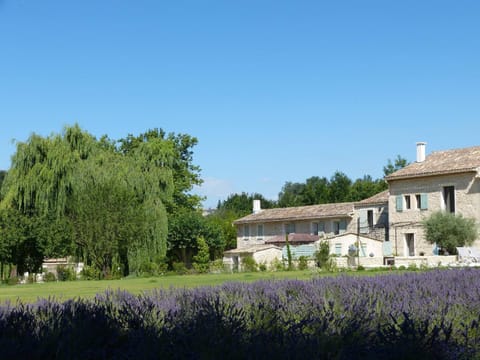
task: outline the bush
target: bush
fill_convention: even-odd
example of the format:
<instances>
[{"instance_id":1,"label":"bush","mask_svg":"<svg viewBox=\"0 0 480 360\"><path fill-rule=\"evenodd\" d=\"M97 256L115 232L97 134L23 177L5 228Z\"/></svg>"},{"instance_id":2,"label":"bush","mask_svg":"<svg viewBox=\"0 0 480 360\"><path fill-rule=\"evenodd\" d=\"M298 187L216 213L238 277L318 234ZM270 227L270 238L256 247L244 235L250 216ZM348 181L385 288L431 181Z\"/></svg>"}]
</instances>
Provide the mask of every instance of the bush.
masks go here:
<instances>
[{"instance_id":1,"label":"bush","mask_svg":"<svg viewBox=\"0 0 480 360\"><path fill-rule=\"evenodd\" d=\"M210 272L215 273L221 273L226 272L226 269L225 264L224 264L222 259L218 259L213 261L209 263L210 268Z\"/></svg>"},{"instance_id":2,"label":"bush","mask_svg":"<svg viewBox=\"0 0 480 360\"><path fill-rule=\"evenodd\" d=\"M301 270L306 270L308 267L308 258L305 256L300 256L298 260L298 269Z\"/></svg>"},{"instance_id":3,"label":"bush","mask_svg":"<svg viewBox=\"0 0 480 360\"><path fill-rule=\"evenodd\" d=\"M283 262L276 258L271 262L270 267L270 269L273 271L281 271L285 270L285 266L284 266Z\"/></svg>"},{"instance_id":4,"label":"bush","mask_svg":"<svg viewBox=\"0 0 480 360\"><path fill-rule=\"evenodd\" d=\"M74 270L72 267L64 265L59 265L57 268L57 277L59 281L71 281L76 280L76 275Z\"/></svg>"},{"instance_id":5,"label":"bush","mask_svg":"<svg viewBox=\"0 0 480 360\"><path fill-rule=\"evenodd\" d=\"M92 266L85 265L83 269L80 274L81 278L84 280L97 280L101 279L101 272L96 268Z\"/></svg>"},{"instance_id":6,"label":"bush","mask_svg":"<svg viewBox=\"0 0 480 360\"><path fill-rule=\"evenodd\" d=\"M249 255L242 258L242 265L243 271L249 272L253 272L257 271L257 264L251 255Z\"/></svg>"},{"instance_id":7,"label":"bush","mask_svg":"<svg viewBox=\"0 0 480 360\"><path fill-rule=\"evenodd\" d=\"M200 273L204 273L208 272L209 268L210 259L209 248L204 238L200 236L197 240L198 251L197 253L193 258L193 266L196 271Z\"/></svg>"},{"instance_id":8,"label":"bush","mask_svg":"<svg viewBox=\"0 0 480 360\"><path fill-rule=\"evenodd\" d=\"M258 269L263 272L265 272L267 270L267 266L265 262L258 264Z\"/></svg>"},{"instance_id":9,"label":"bush","mask_svg":"<svg viewBox=\"0 0 480 360\"><path fill-rule=\"evenodd\" d=\"M44 275L43 280L46 282L55 282L57 280L55 274L52 272L48 272Z\"/></svg>"},{"instance_id":10,"label":"bush","mask_svg":"<svg viewBox=\"0 0 480 360\"><path fill-rule=\"evenodd\" d=\"M324 269L328 269L329 267L330 250L328 241L322 241L319 246L319 249L315 252L314 256L316 261L317 266L322 268Z\"/></svg>"},{"instance_id":11,"label":"bush","mask_svg":"<svg viewBox=\"0 0 480 360\"><path fill-rule=\"evenodd\" d=\"M142 263L141 263L137 272L138 277L139 276L156 276L164 274L167 271L168 267L166 263L162 262L158 263L151 261L146 261Z\"/></svg>"},{"instance_id":12,"label":"bush","mask_svg":"<svg viewBox=\"0 0 480 360\"><path fill-rule=\"evenodd\" d=\"M174 272L180 275L183 275L188 273L188 270L184 262L173 262L172 264L172 268Z\"/></svg>"}]
</instances>

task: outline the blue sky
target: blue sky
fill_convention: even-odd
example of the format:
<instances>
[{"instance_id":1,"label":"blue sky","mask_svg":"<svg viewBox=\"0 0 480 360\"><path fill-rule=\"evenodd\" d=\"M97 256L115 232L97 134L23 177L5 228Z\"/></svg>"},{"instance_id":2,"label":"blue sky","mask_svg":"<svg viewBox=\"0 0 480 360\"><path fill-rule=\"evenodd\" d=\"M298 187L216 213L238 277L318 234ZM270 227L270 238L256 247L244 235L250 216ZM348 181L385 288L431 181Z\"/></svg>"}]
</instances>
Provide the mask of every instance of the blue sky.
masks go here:
<instances>
[{"instance_id":1,"label":"blue sky","mask_svg":"<svg viewBox=\"0 0 480 360\"><path fill-rule=\"evenodd\" d=\"M107 133L113 140L158 126L170 132L191 134L200 140L194 151L194 162L201 167L204 184L197 192L207 197L204 206L215 206L218 200L237 192L258 192L274 200L286 181L303 181L312 176L331 176L338 169L353 179L369 174L375 178L381 177L383 165L398 155L414 161L416 141L427 141L427 152L480 144L480 1L430 1L301 1L233 1L158 1L88 0L76 1L0 0L0 169L8 169L15 147L11 140L25 141L32 132L44 135L61 132L64 125L76 123L97 137Z\"/></svg>"}]
</instances>

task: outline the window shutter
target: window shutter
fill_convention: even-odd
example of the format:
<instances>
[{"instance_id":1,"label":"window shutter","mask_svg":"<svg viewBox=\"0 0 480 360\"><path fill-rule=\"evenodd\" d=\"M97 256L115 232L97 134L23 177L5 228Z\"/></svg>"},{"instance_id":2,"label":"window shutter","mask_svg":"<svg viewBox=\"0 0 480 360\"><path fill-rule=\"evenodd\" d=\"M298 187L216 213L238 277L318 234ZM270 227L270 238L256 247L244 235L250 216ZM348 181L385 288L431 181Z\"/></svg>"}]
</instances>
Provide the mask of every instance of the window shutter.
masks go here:
<instances>
[{"instance_id":1,"label":"window shutter","mask_svg":"<svg viewBox=\"0 0 480 360\"><path fill-rule=\"evenodd\" d=\"M421 210L427 210L428 208L428 195L424 193L425 194L421 194Z\"/></svg>"},{"instance_id":2,"label":"window shutter","mask_svg":"<svg viewBox=\"0 0 480 360\"><path fill-rule=\"evenodd\" d=\"M368 233L369 231L369 227L367 215L367 210L362 209L362 210L359 211L359 222L360 230L359 228L360 233Z\"/></svg>"},{"instance_id":3,"label":"window shutter","mask_svg":"<svg viewBox=\"0 0 480 360\"><path fill-rule=\"evenodd\" d=\"M399 212L403 211L403 197L401 195L397 195L399 196L396 196L396 211Z\"/></svg>"}]
</instances>

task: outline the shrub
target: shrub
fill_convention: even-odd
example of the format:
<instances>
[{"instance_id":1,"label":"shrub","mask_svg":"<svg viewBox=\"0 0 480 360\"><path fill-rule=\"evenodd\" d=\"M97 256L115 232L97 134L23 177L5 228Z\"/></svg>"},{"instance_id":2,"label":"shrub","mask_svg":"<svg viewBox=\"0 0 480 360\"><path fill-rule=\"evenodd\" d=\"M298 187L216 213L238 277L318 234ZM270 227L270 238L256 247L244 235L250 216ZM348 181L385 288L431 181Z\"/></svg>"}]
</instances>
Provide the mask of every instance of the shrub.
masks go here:
<instances>
[{"instance_id":1,"label":"shrub","mask_svg":"<svg viewBox=\"0 0 480 360\"><path fill-rule=\"evenodd\" d=\"M301 270L306 270L308 267L308 258L305 256L300 256L298 260L298 269Z\"/></svg>"},{"instance_id":2,"label":"shrub","mask_svg":"<svg viewBox=\"0 0 480 360\"><path fill-rule=\"evenodd\" d=\"M242 265L243 271L249 272L253 272L257 271L257 264L251 255L248 255L242 258Z\"/></svg>"},{"instance_id":3,"label":"shrub","mask_svg":"<svg viewBox=\"0 0 480 360\"><path fill-rule=\"evenodd\" d=\"M258 264L258 269L263 272L265 272L267 270L267 266L265 262Z\"/></svg>"},{"instance_id":4,"label":"shrub","mask_svg":"<svg viewBox=\"0 0 480 360\"><path fill-rule=\"evenodd\" d=\"M74 270L72 267L64 265L58 265L57 268L57 277L59 281L71 281L76 280L76 275Z\"/></svg>"},{"instance_id":5,"label":"shrub","mask_svg":"<svg viewBox=\"0 0 480 360\"><path fill-rule=\"evenodd\" d=\"M101 272L95 267L87 265L86 264L80 274L81 278L84 280L97 280L101 279Z\"/></svg>"},{"instance_id":6,"label":"shrub","mask_svg":"<svg viewBox=\"0 0 480 360\"><path fill-rule=\"evenodd\" d=\"M270 269L273 271L281 271L285 270L285 267L282 261L277 258L275 258L270 264Z\"/></svg>"},{"instance_id":7,"label":"shrub","mask_svg":"<svg viewBox=\"0 0 480 360\"><path fill-rule=\"evenodd\" d=\"M222 259L218 259L213 261L209 263L210 268L210 272L215 273L221 273L226 272L226 269L225 264L224 264Z\"/></svg>"},{"instance_id":8,"label":"shrub","mask_svg":"<svg viewBox=\"0 0 480 360\"><path fill-rule=\"evenodd\" d=\"M188 273L188 270L184 262L173 262L172 264L172 268L174 272L178 274L183 275Z\"/></svg>"},{"instance_id":9,"label":"shrub","mask_svg":"<svg viewBox=\"0 0 480 360\"><path fill-rule=\"evenodd\" d=\"M204 273L208 272L209 268L210 259L209 248L204 238L200 236L197 240L198 251L197 253L193 258L193 266L196 271L200 273Z\"/></svg>"},{"instance_id":10,"label":"shrub","mask_svg":"<svg viewBox=\"0 0 480 360\"><path fill-rule=\"evenodd\" d=\"M53 282L57 280L55 274L52 272L48 272L44 275L43 280L46 282Z\"/></svg>"},{"instance_id":11,"label":"shrub","mask_svg":"<svg viewBox=\"0 0 480 360\"><path fill-rule=\"evenodd\" d=\"M319 246L319 249L315 252L314 256L316 261L317 266L322 268L324 269L328 269L329 267L330 250L328 241L322 241Z\"/></svg>"},{"instance_id":12,"label":"shrub","mask_svg":"<svg viewBox=\"0 0 480 360\"><path fill-rule=\"evenodd\" d=\"M361 265L358 265L357 267L357 271L365 271L365 267Z\"/></svg>"}]
</instances>

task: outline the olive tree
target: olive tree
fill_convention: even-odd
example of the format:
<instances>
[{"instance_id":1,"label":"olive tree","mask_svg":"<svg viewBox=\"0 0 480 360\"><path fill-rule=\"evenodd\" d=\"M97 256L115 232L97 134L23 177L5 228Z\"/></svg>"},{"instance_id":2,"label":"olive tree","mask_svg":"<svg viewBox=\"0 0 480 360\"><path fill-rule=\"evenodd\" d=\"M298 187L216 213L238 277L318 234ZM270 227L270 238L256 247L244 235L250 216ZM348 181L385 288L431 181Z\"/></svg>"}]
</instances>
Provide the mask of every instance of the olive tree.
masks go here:
<instances>
[{"instance_id":1,"label":"olive tree","mask_svg":"<svg viewBox=\"0 0 480 360\"><path fill-rule=\"evenodd\" d=\"M423 221L426 239L429 243L433 244L435 243L442 248L447 250L451 254L456 254L456 247L461 247L467 245L471 245L478 235L477 226L474 219L466 218L459 214L455 214L447 212L435 212Z\"/></svg>"}]
</instances>

